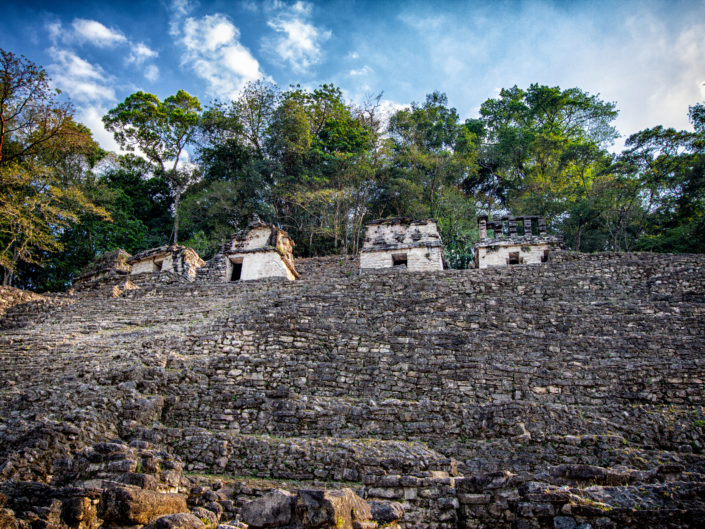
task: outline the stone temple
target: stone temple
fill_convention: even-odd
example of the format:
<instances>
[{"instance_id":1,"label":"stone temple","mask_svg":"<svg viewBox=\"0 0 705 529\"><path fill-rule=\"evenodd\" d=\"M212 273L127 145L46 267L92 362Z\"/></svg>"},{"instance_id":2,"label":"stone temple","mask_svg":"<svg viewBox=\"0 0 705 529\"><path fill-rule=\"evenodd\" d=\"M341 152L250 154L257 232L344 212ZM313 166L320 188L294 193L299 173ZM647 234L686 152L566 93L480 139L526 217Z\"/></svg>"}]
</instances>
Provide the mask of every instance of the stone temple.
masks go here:
<instances>
[{"instance_id":1,"label":"stone temple","mask_svg":"<svg viewBox=\"0 0 705 529\"><path fill-rule=\"evenodd\" d=\"M426 271L443 270L442 244L437 225L435 220L414 220L407 218L378 219L367 225L364 243L360 255L360 271L390 268L395 268L411 271Z\"/></svg>"},{"instance_id":2,"label":"stone temple","mask_svg":"<svg viewBox=\"0 0 705 529\"><path fill-rule=\"evenodd\" d=\"M190 281L195 279L197 269L203 266L205 263L198 255L196 251L191 248L178 245L167 245L143 251L136 254L127 260L127 264L131 265L131 275L155 272L171 272L184 277Z\"/></svg>"},{"instance_id":3,"label":"stone temple","mask_svg":"<svg viewBox=\"0 0 705 529\"><path fill-rule=\"evenodd\" d=\"M547 235L545 220L543 216L494 216L491 221L485 216L478 216L478 227L480 240L474 245L475 263L476 268L481 268L527 264L534 264L548 262L553 251L561 247L562 243L562 237ZM494 237L488 237L488 230L492 231Z\"/></svg>"},{"instance_id":4,"label":"stone temple","mask_svg":"<svg viewBox=\"0 0 705 529\"><path fill-rule=\"evenodd\" d=\"M295 244L286 231L280 229L273 225L259 221L255 221L248 226L247 230L239 233L230 238L216 255L199 272L198 281L221 281L232 282L270 278L281 278L294 281L300 277L295 268L293 254Z\"/></svg>"},{"instance_id":5,"label":"stone temple","mask_svg":"<svg viewBox=\"0 0 705 529\"><path fill-rule=\"evenodd\" d=\"M98 256L93 262L89 264L73 282L74 287L77 287L107 279L125 277L130 274L132 268L127 262L132 256L123 249L117 249Z\"/></svg>"}]
</instances>

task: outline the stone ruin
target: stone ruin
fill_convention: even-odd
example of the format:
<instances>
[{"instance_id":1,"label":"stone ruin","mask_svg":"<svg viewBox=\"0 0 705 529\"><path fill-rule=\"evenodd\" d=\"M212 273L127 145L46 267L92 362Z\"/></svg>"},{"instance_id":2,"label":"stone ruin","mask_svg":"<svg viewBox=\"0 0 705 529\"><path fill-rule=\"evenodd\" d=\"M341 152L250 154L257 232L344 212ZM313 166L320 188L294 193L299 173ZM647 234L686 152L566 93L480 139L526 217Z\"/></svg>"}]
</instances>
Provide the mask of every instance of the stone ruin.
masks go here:
<instances>
[{"instance_id":1,"label":"stone ruin","mask_svg":"<svg viewBox=\"0 0 705 529\"><path fill-rule=\"evenodd\" d=\"M135 275L144 273L161 272L171 272L183 277L191 281L195 280L197 270L205 264L205 263L192 248L176 245L166 245L140 252L129 258L127 262L131 267L130 275Z\"/></svg>"},{"instance_id":2,"label":"stone ruin","mask_svg":"<svg viewBox=\"0 0 705 529\"><path fill-rule=\"evenodd\" d=\"M146 286L110 298L91 290L8 303L0 324L0 527L15 529L130 529L302 527L399 527L403 529L597 529L702 527L705 516L705 262L703 255L632 253L584 254L560 251L545 266L439 271L421 274L354 274L353 261L316 259L297 266L307 278L300 281L261 281L226 289L224 283L167 281L173 274L131 275ZM378 501L389 501L384 519L372 506ZM373 521L367 520L367 511L347 489L369 503Z\"/></svg>"},{"instance_id":3,"label":"stone ruin","mask_svg":"<svg viewBox=\"0 0 705 529\"><path fill-rule=\"evenodd\" d=\"M259 221L255 221L248 226L247 230L238 233L229 239L215 256L198 272L198 281L233 282L268 278L281 278L293 281L301 277L294 266L293 249L295 244L286 231L282 230L276 226Z\"/></svg>"},{"instance_id":4,"label":"stone ruin","mask_svg":"<svg viewBox=\"0 0 705 529\"><path fill-rule=\"evenodd\" d=\"M442 244L437 225L435 220L415 220L408 218L391 218L376 220L366 225L366 232L363 247L360 253L360 271L364 272L368 270L392 268L411 271L428 271L443 270Z\"/></svg>"},{"instance_id":5,"label":"stone ruin","mask_svg":"<svg viewBox=\"0 0 705 529\"><path fill-rule=\"evenodd\" d=\"M527 264L534 264L548 262L552 252L562 246L562 237L547 235L544 216L518 216L506 215L493 217L491 221L487 216L478 216L478 228L480 240L474 245L475 263L475 268L481 268ZM488 237L488 230L493 231L493 237Z\"/></svg>"},{"instance_id":6,"label":"stone ruin","mask_svg":"<svg viewBox=\"0 0 705 529\"><path fill-rule=\"evenodd\" d=\"M129 253L122 249L118 249L105 253L99 256L90 263L73 282L74 287L109 279L116 279L123 278L130 274L132 268L128 261L131 257Z\"/></svg>"}]
</instances>

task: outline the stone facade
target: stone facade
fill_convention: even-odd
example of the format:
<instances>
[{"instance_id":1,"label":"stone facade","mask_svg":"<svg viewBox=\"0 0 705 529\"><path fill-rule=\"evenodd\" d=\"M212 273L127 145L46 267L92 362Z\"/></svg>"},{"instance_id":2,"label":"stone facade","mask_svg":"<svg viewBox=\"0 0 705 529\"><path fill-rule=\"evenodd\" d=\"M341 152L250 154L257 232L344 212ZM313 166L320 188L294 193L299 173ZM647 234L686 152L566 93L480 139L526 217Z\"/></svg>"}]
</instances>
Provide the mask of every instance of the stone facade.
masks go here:
<instances>
[{"instance_id":1,"label":"stone facade","mask_svg":"<svg viewBox=\"0 0 705 529\"><path fill-rule=\"evenodd\" d=\"M126 261L131 267L130 275L158 272L170 272L186 278L190 281L195 281L197 270L205 264L205 263L192 248L176 245L167 245L143 251L136 254Z\"/></svg>"},{"instance_id":2,"label":"stone facade","mask_svg":"<svg viewBox=\"0 0 705 529\"><path fill-rule=\"evenodd\" d=\"M246 503L274 489L349 488L367 501L387 500L403 506L402 529L508 529L698 527L705 511L705 258L701 255L628 254L556 252L545 266L439 271L421 274L354 274L351 261L338 258L306 260L304 280L219 283L164 282L171 274L134 275L140 287L109 298L89 290L16 304L0 320L0 522L15 515L37 527L78 527L74 513L83 504L83 520L115 511L110 505L130 505L158 494L183 494L194 517L212 519L204 510L221 513L221 523L231 523Z\"/></svg>"},{"instance_id":3,"label":"stone facade","mask_svg":"<svg viewBox=\"0 0 705 529\"><path fill-rule=\"evenodd\" d=\"M415 271L434 271L443 269L442 244L436 222L432 220L414 220L406 218L394 218L377 220L367 225L364 243L360 255L360 272L378 269L396 268L400 270Z\"/></svg>"},{"instance_id":4,"label":"stone facade","mask_svg":"<svg viewBox=\"0 0 705 529\"><path fill-rule=\"evenodd\" d=\"M73 282L74 287L84 286L88 283L109 279L124 277L130 274L132 268L128 261L131 257L129 253L122 249L117 249L103 254L99 256L89 265L80 274Z\"/></svg>"},{"instance_id":5,"label":"stone facade","mask_svg":"<svg viewBox=\"0 0 705 529\"><path fill-rule=\"evenodd\" d=\"M281 278L293 281L300 277L294 265L293 250L295 244L286 232L272 225L257 221L253 223L243 232L237 234L225 243L219 252L206 265L198 274L198 281L232 282L253 280L269 278Z\"/></svg>"},{"instance_id":6,"label":"stone facade","mask_svg":"<svg viewBox=\"0 0 705 529\"><path fill-rule=\"evenodd\" d=\"M481 268L529 264L536 264L548 262L556 249L562 246L562 238L555 236L547 236L544 217L538 216L529 216L517 217L513 216L495 217L490 222L487 216L479 216L478 221L478 228L480 239L474 246L476 268ZM488 237L488 230L492 230L494 237Z\"/></svg>"}]
</instances>

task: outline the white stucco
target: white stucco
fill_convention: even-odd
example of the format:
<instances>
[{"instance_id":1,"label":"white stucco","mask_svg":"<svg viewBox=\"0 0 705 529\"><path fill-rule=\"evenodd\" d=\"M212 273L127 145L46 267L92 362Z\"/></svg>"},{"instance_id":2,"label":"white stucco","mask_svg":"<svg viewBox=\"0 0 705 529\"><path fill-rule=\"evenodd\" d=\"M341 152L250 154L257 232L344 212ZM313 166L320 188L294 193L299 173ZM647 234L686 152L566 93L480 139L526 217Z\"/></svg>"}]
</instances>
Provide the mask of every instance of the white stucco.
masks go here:
<instances>
[{"instance_id":1,"label":"white stucco","mask_svg":"<svg viewBox=\"0 0 705 529\"><path fill-rule=\"evenodd\" d=\"M160 271L160 267L155 263L154 259L146 259L141 261L135 262L132 264L132 268L130 273L133 275L143 273L148 273L153 272Z\"/></svg>"},{"instance_id":2,"label":"white stucco","mask_svg":"<svg viewBox=\"0 0 705 529\"><path fill-rule=\"evenodd\" d=\"M425 248L423 247L411 248L364 252L360 254L360 269L374 269L393 268L394 264L393 255L406 254L407 260L406 271L424 271L443 270L443 265L442 256L440 247Z\"/></svg>"},{"instance_id":3,"label":"white stucco","mask_svg":"<svg viewBox=\"0 0 705 529\"><path fill-rule=\"evenodd\" d=\"M516 243L518 244L501 244L476 247L476 260L478 268L484 268L498 266L509 266L509 261L510 253L518 253L520 262L518 264L537 264L542 262L545 250L549 252L549 260L551 250L554 245L547 243L529 244L531 245Z\"/></svg>"},{"instance_id":4,"label":"white stucco","mask_svg":"<svg viewBox=\"0 0 705 529\"><path fill-rule=\"evenodd\" d=\"M232 276L233 262L242 261L242 267L240 279L242 281L276 277L285 278L289 280L295 280L296 278L292 272L286 265L281 256L276 250L237 254L229 254L226 269L226 280L229 281Z\"/></svg>"}]
</instances>

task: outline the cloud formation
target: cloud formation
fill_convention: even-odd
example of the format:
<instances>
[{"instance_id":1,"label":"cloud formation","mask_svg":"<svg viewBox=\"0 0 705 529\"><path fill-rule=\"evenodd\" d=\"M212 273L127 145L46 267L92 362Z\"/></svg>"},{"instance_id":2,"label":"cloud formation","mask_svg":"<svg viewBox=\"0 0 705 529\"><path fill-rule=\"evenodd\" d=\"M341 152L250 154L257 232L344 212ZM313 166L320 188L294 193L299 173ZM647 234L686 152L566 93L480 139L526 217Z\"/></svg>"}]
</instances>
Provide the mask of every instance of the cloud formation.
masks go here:
<instances>
[{"instance_id":1,"label":"cloud formation","mask_svg":"<svg viewBox=\"0 0 705 529\"><path fill-rule=\"evenodd\" d=\"M287 64L296 72L303 73L308 71L310 67L319 62L322 56L322 46L332 35L332 31L319 29L311 22L312 4L300 0L290 5L277 1L270 5L268 10L270 14L266 24L278 35L263 39L263 50L280 61Z\"/></svg>"},{"instance_id":2,"label":"cloud formation","mask_svg":"<svg viewBox=\"0 0 705 529\"><path fill-rule=\"evenodd\" d=\"M132 45L127 61L129 63L134 63L138 65L142 64L147 60L151 58L155 58L159 55L157 52L151 49L143 43L139 43Z\"/></svg>"},{"instance_id":3,"label":"cloud formation","mask_svg":"<svg viewBox=\"0 0 705 529\"><path fill-rule=\"evenodd\" d=\"M247 82L254 81L264 77L258 61L240 41L240 31L227 16L218 13L197 18L184 16L187 12L182 0L176 0L173 12L176 22L171 26L174 31L172 35L183 48L181 64L190 68L202 79L208 83L208 92L213 95L234 98Z\"/></svg>"},{"instance_id":4,"label":"cloud formation","mask_svg":"<svg viewBox=\"0 0 705 529\"><path fill-rule=\"evenodd\" d=\"M117 30L109 28L97 21L78 18L72 22L73 36L81 42L86 42L99 47L112 47L119 44L126 43L127 39L124 34Z\"/></svg>"},{"instance_id":5,"label":"cloud formation","mask_svg":"<svg viewBox=\"0 0 705 529\"><path fill-rule=\"evenodd\" d=\"M74 100L84 103L116 99L114 90L110 85L110 79L101 68L90 63L69 50L54 48L50 48L49 52L55 62L47 67L57 87L69 93Z\"/></svg>"}]
</instances>

